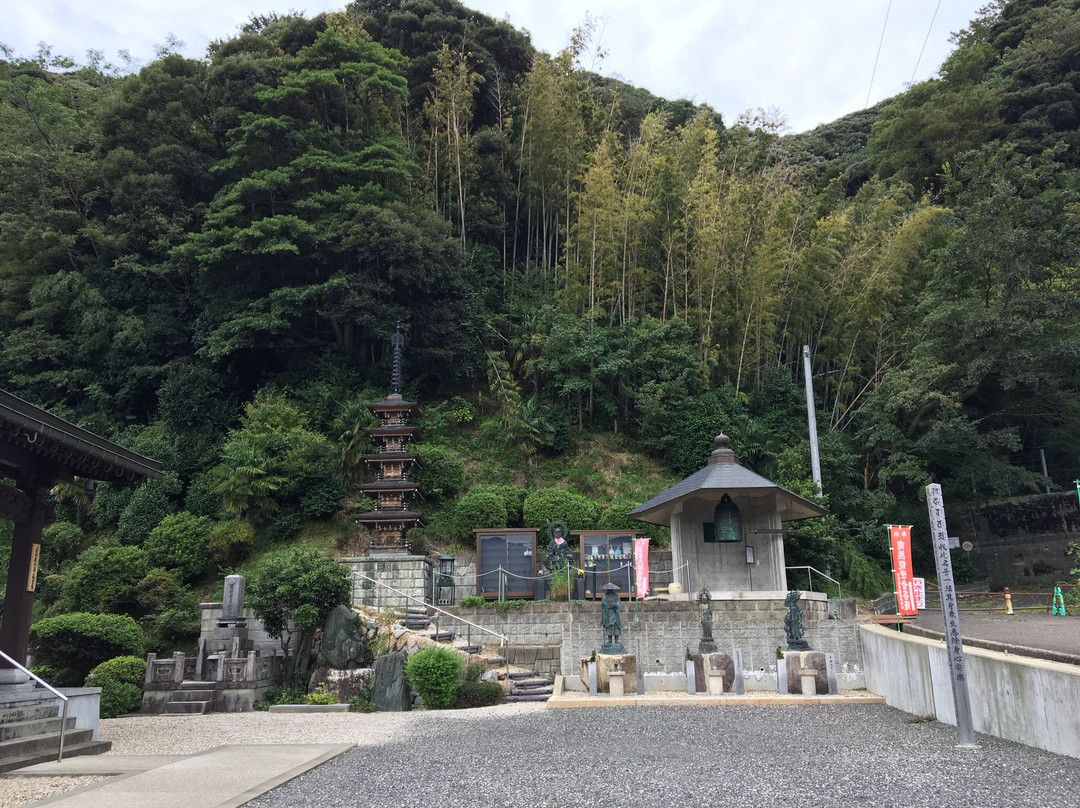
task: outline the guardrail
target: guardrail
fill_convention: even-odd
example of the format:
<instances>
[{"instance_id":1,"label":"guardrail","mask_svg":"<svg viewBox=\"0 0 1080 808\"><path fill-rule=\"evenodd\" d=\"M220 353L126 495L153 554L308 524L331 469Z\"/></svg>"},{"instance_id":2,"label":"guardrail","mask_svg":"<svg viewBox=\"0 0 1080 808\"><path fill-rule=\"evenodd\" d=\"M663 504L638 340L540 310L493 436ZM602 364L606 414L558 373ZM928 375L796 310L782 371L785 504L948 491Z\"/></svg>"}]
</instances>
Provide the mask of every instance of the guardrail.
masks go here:
<instances>
[{"instance_id":1,"label":"guardrail","mask_svg":"<svg viewBox=\"0 0 1080 808\"><path fill-rule=\"evenodd\" d=\"M0 649L0 656L14 667L26 674L36 682L48 690L60 699L63 705L62 709L60 733L57 762L61 762L63 757L64 746L68 705L68 697L61 693L21 664L16 661Z\"/></svg>"},{"instance_id":2,"label":"guardrail","mask_svg":"<svg viewBox=\"0 0 1080 808\"><path fill-rule=\"evenodd\" d=\"M821 577L836 584L838 591L838 597L842 599L842 592L840 582L813 567L806 565L801 566L789 566L784 568L787 570L807 570L808 574L810 592L816 591L813 588L812 573L816 573Z\"/></svg>"},{"instance_id":3,"label":"guardrail","mask_svg":"<svg viewBox=\"0 0 1080 808\"><path fill-rule=\"evenodd\" d=\"M1032 613L1052 613L1054 592L1017 592L1007 587L998 592L980 591L965 591L957 590L956 594L959 612L990 612L1007 614L1019 612ZM927 588L926 605L928 609L937 610L941 608L939 590ZM1056 587L1064 594L1079 587L1077 584L1061 584ZM1067 615L1080 614L1080 607L1062 604Z\"/></svg>"}]
</instances>

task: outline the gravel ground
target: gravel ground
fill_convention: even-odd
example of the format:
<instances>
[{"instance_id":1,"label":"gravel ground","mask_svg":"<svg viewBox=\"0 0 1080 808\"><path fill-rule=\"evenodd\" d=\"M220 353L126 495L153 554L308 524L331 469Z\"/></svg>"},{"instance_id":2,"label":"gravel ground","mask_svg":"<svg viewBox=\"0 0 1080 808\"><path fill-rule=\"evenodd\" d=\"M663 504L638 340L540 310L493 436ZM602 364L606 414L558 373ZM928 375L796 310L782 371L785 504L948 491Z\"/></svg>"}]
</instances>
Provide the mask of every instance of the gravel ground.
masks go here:
<instances>
[{"instance_id":1,"label":"gravel ground","mask_svg":"<svg viewBox=\"0 0 1080 808\"><path fill-rule=\"evenodd\" d=\"M592 801L628 808L673 804L901 806L905 808L987 806L1075 807L1080 789L1080 761L980 735L978 749L957 748L955 727L914 720L908 715L884 706L740 707L705 708L638 708L535 711L506 720L498 713L459 715L428 713L402 726L400 734L384 743L353 750L247 804L249 808L423 806L578 806Z\"/></svg>"},{"instance_id":2,"label":"gravel ground","mask_svg":"<svg viewBox=\"0 0 1080 808\"><path fill-rule=\"evenodd\" d=\"M0 780L0 808L14 808L63 792L75 789L105 779L99 776L57 777L50 776L46 777L32 776L4 775Z\"/></svg>"}]
</instances>

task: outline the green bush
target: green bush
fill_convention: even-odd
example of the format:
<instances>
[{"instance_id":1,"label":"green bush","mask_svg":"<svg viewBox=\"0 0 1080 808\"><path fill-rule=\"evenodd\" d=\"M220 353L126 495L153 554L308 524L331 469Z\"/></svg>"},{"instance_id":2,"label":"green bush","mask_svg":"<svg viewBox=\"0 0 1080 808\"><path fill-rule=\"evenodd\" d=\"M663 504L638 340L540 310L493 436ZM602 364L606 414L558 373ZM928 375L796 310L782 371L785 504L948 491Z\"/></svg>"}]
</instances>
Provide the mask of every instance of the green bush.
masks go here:
<instances>
[{"instance_id":1,"label":"green bush","mask_svg":"<svg viewBox=\"0 0 1080 808\"><path fill-rule=\"evenodd\" d=\"M227 520L216 524L212 527L208 539L208 552L211 559L218 567L234 566L242 561L250 552L254 539L254 531L251 525L246 522L238 520Z\"/></svg>"},{"instance_id":2,"label":"green bush","mask_svg":"<svg viewBox=\"0 0 1080 808\"><path fill-rule=\"evenodd\" d=\"M272 706L282 704L306 704L307 695L303 690L292 688L271 688L264 692L261 698L256 704L256 709L266 711Z\"/></svg>"},{"instance_id":3,"label":"green bush","mask_svg":"<svg viewBox=\"0 0 1080 808\"><path fill-rule=\"evenodd\" d=\"M501 485L497 486L478 486L471 489L470 493L477 491L489 491L497 495L502 501L506 509L507 517L506 527L520 527L522 523L522 516L524 499L526 494L525 490L511 485Z\"/></svg>"},{"instance_id":4,"label":"green bush","mask_svg":"<svg viewBox=\"0 0 1080 808\"><path fill-rule=\"evenodd\" d=\"M483 606L487 601L484 597L477 595L470 595L465 597L461 600L459 605L464 608L470 608Z\"/></svg>"},{"instance_id":5,"label":"green bush","mask_svg":"<svg viewBox=\"0 0 1080 808\"><path fill-rule=\"evenodd\" d=\"M182 590L162 607L152 620L153 637L161 647L166 648L196 643L201 629L201 611L198 600L193 592Z\"/></svg>"},{"instance_id":6,"label":"green bush","mask_svg":"<svg viewBox=\"0 0 1080 808\"><path fill-rule=\"evenodd\" d=\"M465 495L454 507L454 526L456 535L460 538L468 538L472 536L472 528L503 528L507 526L507 513L501 497L491 491L475 490Z\"/></svg>"},{"instance_id":7,"label":"green bush","mask_svg":"<svg viewBox=\"0 0 1080 808\"><path fill-rule=\"evenodd\" d=\"M422 462L422 466L410 472L410 477L423 487L426 497L435 504L454 499L461 491L464 485L464 464L456 453L445 447L426 443L417 445L415 449Z\"/></svg>"},{"instance_id":8,"label":"green bush","mask_svg":"<svg viewBox=\"0 0 1080 808\"><path fill-rule=\"evenodd\" d=\"M323 519L334 514L344 505L346 492L341 480L334 472L328 463L318 463L305 477L298 490L300 510L305 518L311 520Z\"/></svg>"},{"instance_id":9,"label":"green bush","mask_svg":"<svg viewBox=\"0 0 1080 808\"><path fill-rule=\"evenodd\" d=\"M188 488L185 500L185 509L196 516L217 517L223 510L223 501L221 495L212 490L212 476L208 473L203 473L193 478Z\"/></svg>"},{"instance_id":10,"label":"green bush","mask_svg":"<svg viewBox=\"0 0 1080 808\"><path fill-rule=\"evenodd\" d=\"M320 683L317 687L315 691L308 693L304 703L311 705L329 705L338 703L336 697L332 694L326 691L325 684Z\"/></svg>"},{"instance_id":11,"label":"green bush","mask_svg":"<svg viewBox=\"0 0 1080 808\"><path fill-rule=\"evenodd\" d=\"M549 520L565 522L570 530L593 530L599 516L599 506L591 500L570 490L557 488L543 488L526 495L523 507L523 525L531 527L544 528Z\"/></svg>"},{"instance_id":12,"label":"green bush","mask_svg":"<svg viewBox=\"0 0 1080 808\"><path fill-rule=\"evenodd\" d=\"M205 572L208 559L208 539L211 529L209 518L195 516L187 512L182 512L165 517L152 531L144 546L151 564L176 571L184 581L194 580Z\"/></svg>"},{"instance_id":13,"label":"green bush","mask_svg":"<svg viewBox=\"0 0 1080 808\"><path fill-rule=\"evenodd\" d=\"M460 656L446 648L432 647L418 652L407 659L405 671L410 687L421 696L425 706L431 709L447 709L453 706L455 692L462 679L464 672L464 663Z\"/></svg>"},{"instance_id":14,"label":"green bush","mask_svg":"<svg viewBox=\"0 0 1080 808\"><path fill-rule=\"evenodd\" d=\"M134 656L120 656L98 664L85 679L85 686L102 687L100 712L101 718L111 718L138 710L141 706L146 667L146 663L142 658Z\"/></svg>"},{"instance_id":15,"label":"green bush","mask_svg":"<svg viewBox=\"0 0 1080 808\"><path fill-rule=\"evenodd\" d=\"M502 703L504 699L503 690L499 684L491 682L462 682L454 692L453 707L459 709L492 706Z\"/></svg>"},{"instance_id":16,"label":"green bush","mask_svg":"<svg viewBox=\"0 0 1080 808\"><path fill-rule=\"evenodd\" d=\"M135 592L139 605L148 613L155 612L178 595L182 588L181 582L175 572L159 567L150 570L144 578L136 585Z\"/></svg>"},{"instance_id":17,"label":"green bush","mask_svg":"<svg viewBox=\"0 0 1080 808\"><path fill-rule=\"evenodd\" d=\"M275 515L272 519L267 530L267 537L273 544L282 544L290 541L298 535L303 523L299 514L289 511L284 511Z\"/></svg>"},{"instance_id":18,"label":"green bush","mask_svg":"<svg viewBox=\"0 0 1080 808\"><path fill-rule=\"evenodd\" d=\"M643 527L642 523L630 520L626 515L639 506L642 502L626 498L619 498L609 503L611 504L602 510L597 521L597 529L602 530L620 531L639 530Z\"/></svg>"},{"instance_id":19,"label":"green bush","mask_svg":"<svg viewBox=\"0 0 1080 808\"><path fill-rule=\"evenodd\" d=\"M150 570L145 550L135 547L99 546L89 548L80 556L75 564L63 577L62 591L55 608L64 612L139 612L136 588Z\"/></svg>"},{"instance_id":20,"label":"green bush","mask_svg":"<svg viewBox=\"0 0 1080 808\"><path fill-rule=\"evenodd\" d=\"M122 544L141 547L147 540L152 530L167 516L175 510L169 498L169 492L178 487L178 483L174 475L169 475L169 479L165 480L146 482L137 489L119 517L116 534Z\"/></svg>"},{"instance_id":21,"label":"green bush","mask_svg":"<svg viewBox=\"0 0 1080 808\"><path fill-rule=\"evenodd\" d=\"M70 522L59 521L44 528L42 535L40 564L42 574L59 571L64 561L75 558L78 554L78 550L84 539L83 531L79 526Z\"/></svg>"},{"instance_id":22,"label":"green bush","mask_svg":"<svg viewBox=\"0 0 1080 808\"><path fill-rule=\"evenodd\" d=\"M49 684L76 687L82 685L90 671L102 662L120 656L142 656L144 649L143 635L134 619L126 615L94 614L77 612L43 619L30 628L30 642L35 662L52 670L56 679Z\"/></svg>"}]
</instances>

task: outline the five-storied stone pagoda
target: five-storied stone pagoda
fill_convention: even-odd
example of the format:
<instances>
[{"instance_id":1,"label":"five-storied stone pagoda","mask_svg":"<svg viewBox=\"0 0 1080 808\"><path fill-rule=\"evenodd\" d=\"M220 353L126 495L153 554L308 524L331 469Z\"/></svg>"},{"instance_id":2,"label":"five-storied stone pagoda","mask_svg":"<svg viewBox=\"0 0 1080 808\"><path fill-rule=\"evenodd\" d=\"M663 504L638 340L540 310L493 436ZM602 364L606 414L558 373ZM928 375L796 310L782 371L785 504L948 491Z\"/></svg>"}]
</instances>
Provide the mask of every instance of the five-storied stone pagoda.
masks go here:
<instances>
[{"instance_id":1,"label":"five-storied stone pagoda","mask_svg":"<svg viewBox=\"0 0 1080 808\"><path fill-rule=\"evenodd\" d=\"M402 377L401 362L404 340L399 323L392 340L393 350L392 393L382 402L367 407L379 420L378 425L364 430L379 449L376 454L362 456L366 463L376 467L376 480L361 486L360 491L377 502L376 509L356 516L356 522L375 531L371 546L371 554L401 554L409 552L407 533L409 529L427 524L424 517L408 507L410 501L423 493L421 486L409 479L409 470L420 465L420 457L409 449L420 440L418 428L411 423L418 410L417 404L403 400L401 395Z\"/></svg>"}]
</instances>

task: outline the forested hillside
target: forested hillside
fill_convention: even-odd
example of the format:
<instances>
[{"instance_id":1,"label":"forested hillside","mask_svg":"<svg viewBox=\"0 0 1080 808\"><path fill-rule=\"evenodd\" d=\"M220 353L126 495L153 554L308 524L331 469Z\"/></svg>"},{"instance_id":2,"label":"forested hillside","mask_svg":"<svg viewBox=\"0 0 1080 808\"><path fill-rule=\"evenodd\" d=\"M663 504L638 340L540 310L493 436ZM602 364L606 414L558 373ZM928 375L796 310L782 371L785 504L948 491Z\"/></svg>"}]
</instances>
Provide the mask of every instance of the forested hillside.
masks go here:
<instances>
[{"instance_id":1,"label":"forested hillside","mask_svg":"<svg viewBox=\"0 0 1080 808\"><path fill-rule=\"evenodd\" d=\"M388 392L390 335L399 321L406 333L406 394L424 405L428 533L416 541L443 546L501 514L481 489L496 485L514 523L524 492L560 486L580 494L573 528L618 523L634 505L702 465L722 429L744 463L800 493L811 494L800 349L811 346L828 518L788 538L789 562L829 567L865 595L888 583L884 523L926 524L921 488L940 481L951 504L1059 488L1080 475L1078 416L1080 194L1080 0L994 2L962 33L939 75L890 101L801 135L784 135L768 117L724 121L712 108L658 97L580 68L593 43L586 25L559 54L536 52L525 34L449 0L354 2L338 14L259 17L197 61L167 52L131 76L103 64L10 54L0 64L0 369L5 389L163 462L167 478L137 490L57 491L62 518L47 556L41 607L165 615L176 597L135 596L141 577L160 567L182 586L243 562L252 542L269 546L350 507L363 472L365 408ZM165 530L212 535L201 564L181 568L161 550ZM122 568L130 581L89 603L87 581ZM1039 473L1044 449L1051 480Z\"/></svg>"}]
</instances>

